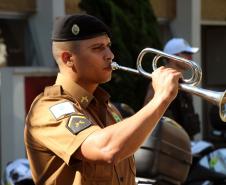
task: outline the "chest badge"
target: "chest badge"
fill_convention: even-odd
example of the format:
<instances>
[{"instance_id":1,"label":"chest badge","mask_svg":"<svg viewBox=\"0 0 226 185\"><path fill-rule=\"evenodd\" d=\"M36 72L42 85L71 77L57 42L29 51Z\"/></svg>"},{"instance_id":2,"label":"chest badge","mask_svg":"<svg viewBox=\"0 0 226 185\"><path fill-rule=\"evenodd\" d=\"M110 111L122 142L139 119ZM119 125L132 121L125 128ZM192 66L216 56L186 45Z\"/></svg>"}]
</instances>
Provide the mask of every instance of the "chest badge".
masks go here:
<instances>
[{"instance_id":1,"label":"chest badge","mask_svg":"<svg viewBox=\"0 0 226 185\"><path fill-rule=\"evenodd\" d=\"M88 97L86 96L82 96L81 100L79 101L82 103L88 103Z\"/></svg>"},{"instance_id":2,"label":"chest badge","mask_svg":"<svg viewBox=\"0 0 226 185\"><path fill-rule=\"evenodd\" d=\"M113 117L116 122L120 122L121 120L120 116L113 112L111 113Z\"/></svg>"}]
</instances>

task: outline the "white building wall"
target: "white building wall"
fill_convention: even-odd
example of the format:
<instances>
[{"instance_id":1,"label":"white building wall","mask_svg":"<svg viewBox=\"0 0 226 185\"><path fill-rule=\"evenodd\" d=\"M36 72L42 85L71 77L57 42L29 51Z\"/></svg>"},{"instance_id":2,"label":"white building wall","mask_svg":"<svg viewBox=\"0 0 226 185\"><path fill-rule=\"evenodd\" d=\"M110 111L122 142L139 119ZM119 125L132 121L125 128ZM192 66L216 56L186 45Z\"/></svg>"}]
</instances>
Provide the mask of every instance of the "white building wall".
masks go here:
<instances>
[{"instance_id":1,"label":"white building wall","mask_svg":"<svg viewBox=\"0 0 226 185\"><path fill-rule=\"evenodd\" d=\"M194 47L199 47L200 49L198 53L194 54L193 59L196 62L201 66L201 35L200 31L201 27L201 1L199 0L179 0L178 2L177 0L176 12L177 12L175 20L172 22L171 27L174 36L177 37L181 37L185 39ZM201 127L203 122L202 113L202 101L199 97L195 96L193 96L194 106L195 110L199 115L199 116L201 123Z\"/></svg>"},{"instance_id":2,"label":"white building wall","mask_svg":"<svg viewBox=\"0 0 226 185\"><path fill-rule=\"evenodd\" d=\"M49 76L56 76L58 70L44 67L41 68L35 67L6 67L0 69L0 149L1 153L0 157L1 165L1 175L7 163L16 159L26 157L25 150L23 132L24 134L24 127L26 114L25 109L25 104L26 100L25 91L24 80L26 76L42 76L40 77Z\"/></svg>"},{"instance_id":3,"label":"white building wall","mask_svg":"<svg viewBox=\"0 0 226 185\"><path fill-rule=\"evenodd\" d=\"M29 19L29 24L34 42L35 46L34 46L37 53L38 60L37 58L38 63L37 64L33 64L33 66L42 66L53 67L55 66L55 62L53 60L51 51L51 37L53 22L54 18L65 14L65 11L64 0L37 0L37 13Z\"/></svg>"},{"instance_id":4,"label":"white building wall","mask_svg":"<svg viewBox=\"0 0 226 185\"><path fill-rule=\"evenodd\" d=\"M53 60L51 51L51 35L53 23L54 18L65 14L64 0L37 0L37 12L29 18L29 29L31 30L32 38L34 41L35 46L35 51L37 55L37 63L33 64L35 66L42 66L42 68L28 67L22 68L18 68L8 67L0 69L0 152L0 159L1 171L0 175L2 178L2 174L7 162L26 156L25 151L23 138L23 134L25 119L25 106L24 87L24 77L27 75L46 76L56 74L55 62Z\"/></svg>"}]
</instances>

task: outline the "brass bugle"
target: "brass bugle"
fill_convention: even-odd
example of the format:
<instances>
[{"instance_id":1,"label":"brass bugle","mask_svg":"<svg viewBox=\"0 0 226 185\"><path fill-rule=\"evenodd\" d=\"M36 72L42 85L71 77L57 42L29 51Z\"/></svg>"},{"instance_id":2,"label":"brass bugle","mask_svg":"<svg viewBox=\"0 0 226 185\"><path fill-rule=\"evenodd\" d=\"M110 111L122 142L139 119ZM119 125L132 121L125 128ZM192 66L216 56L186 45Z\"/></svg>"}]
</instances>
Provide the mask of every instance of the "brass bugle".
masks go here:
<instances>
[{"instance_id":1,"label":"brass bugle","mask_svg":"<svg viewBox=\"0 0 226 185\"><path fill-rule=\"evenodd\" d=\"M143 74L147 74L147 73L142 67L142 63L144 55L148 53L152 53L155 54L155 57L153 58L152 65L153 70L156 70L158 67L158 65L157 65L160 60L160 58L164 58L173 60L179 63L185 64L186 65L190 67L191 71L191 77L187 79L186 80L183 76L182 78L182 82L189 84L193 86L197 86L200 82L202 78L202 71L200 67L194 61L190 60L177 56L168 54L156 49L150 48L146 48L142 50L138 56L137 61L137 68L139 72Z\"/></svg>"},{"instance_id":2,"label":"brass bugle","mask_svg":"<svg viewBox=\"0 0 226 185\"><path fill-rule=\"evenodd\" d=\"M205 89L197 87L197 86L201 80L202 76L202 71L200 67L194 62L174 55L167 54L161 51L151 48L146 48L142 50L138 56L137 61L137 69L121 66L114 61L112 62L111 66L113 70L121 70L136 74L141 75L147 78L151 79L151 73L146 72L142 67L143 56L147 53L152 53L156 54L152 62L153 71L157 69L157 64L158 60L162 57L175 60L179 62L183 62L190 66L192 69L192 73L193 71L192 77L189 79L183 79L183 83L179 83L179 90L181 90L200 97L209 102L218 106L219 108L219 115L222 121L226 123L226 91L222 92L219 92Z\"/></svg>"}]
</instances>

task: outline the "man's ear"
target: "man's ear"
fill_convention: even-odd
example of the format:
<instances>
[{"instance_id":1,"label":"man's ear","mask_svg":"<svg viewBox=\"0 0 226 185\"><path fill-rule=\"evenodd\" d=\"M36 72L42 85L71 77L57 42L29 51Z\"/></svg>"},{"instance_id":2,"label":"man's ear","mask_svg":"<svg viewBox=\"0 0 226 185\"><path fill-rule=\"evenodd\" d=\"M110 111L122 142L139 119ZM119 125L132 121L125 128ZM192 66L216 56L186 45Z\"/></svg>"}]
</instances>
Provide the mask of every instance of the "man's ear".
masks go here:
<instances>
[{"instance_id":1,"label":"man's ear","mask_svg":"<svg viewBox=\"0 0 226 185\"><path fill-rule=\"evenodd\" d=\"M72 55L68 52L62 52L61 56L63 63L69 67L72 67L73 66L73 62L71 61L71 57Z\"/></svg>"}]
</instances>

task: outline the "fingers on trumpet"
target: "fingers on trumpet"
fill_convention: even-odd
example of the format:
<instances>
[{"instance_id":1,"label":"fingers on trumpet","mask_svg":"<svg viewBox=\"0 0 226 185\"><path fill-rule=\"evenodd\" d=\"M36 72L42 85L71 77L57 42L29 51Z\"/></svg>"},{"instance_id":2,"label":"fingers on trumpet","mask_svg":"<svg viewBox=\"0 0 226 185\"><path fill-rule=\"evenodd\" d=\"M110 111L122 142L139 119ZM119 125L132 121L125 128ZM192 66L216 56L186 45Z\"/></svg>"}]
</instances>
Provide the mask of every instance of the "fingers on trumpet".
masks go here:
<instances>
[{"instance_id":1,"label":"fingers on trumpet","mask_svg":"<svg viewBox=\"0 0 226 185\"><path fill-rule=\"evenodd\" d=\"M160 67L157 69L151 74L152 78L152 83L155 93L162 96L163 95L164 97L174 99L178 92L179 86L179 80L182 76L181 72L178 71L174 69L170 68L162 67Z\"/></svg>"}]
</instances>

